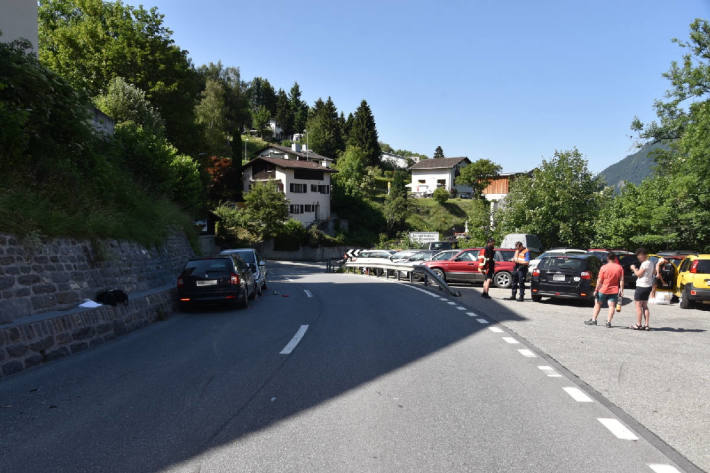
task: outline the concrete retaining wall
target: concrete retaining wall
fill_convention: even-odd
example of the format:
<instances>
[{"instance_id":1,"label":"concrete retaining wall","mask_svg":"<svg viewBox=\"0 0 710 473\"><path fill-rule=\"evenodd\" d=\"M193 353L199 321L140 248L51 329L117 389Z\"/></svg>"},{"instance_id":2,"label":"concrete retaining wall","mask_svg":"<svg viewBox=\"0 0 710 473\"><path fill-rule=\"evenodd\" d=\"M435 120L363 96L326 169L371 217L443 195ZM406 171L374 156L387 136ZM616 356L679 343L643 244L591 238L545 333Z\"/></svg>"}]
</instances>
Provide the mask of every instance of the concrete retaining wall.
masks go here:
<instances>
[{"instance_id":1,"label":"concrete retaining wall","mask_svg":"<svg viewBox=\"0 0 710 473\"><path fill-rule=\"evenodd\" d=\"M266 259L294 261L324 261L330 259L337 259L342 258L345 252L353 247L340 246L330 247L311 247L305 246L295 251L278 251L274 250L274 243L272 239L264 243L263 251L263 255Z\"/></svg>"}]
</instances>

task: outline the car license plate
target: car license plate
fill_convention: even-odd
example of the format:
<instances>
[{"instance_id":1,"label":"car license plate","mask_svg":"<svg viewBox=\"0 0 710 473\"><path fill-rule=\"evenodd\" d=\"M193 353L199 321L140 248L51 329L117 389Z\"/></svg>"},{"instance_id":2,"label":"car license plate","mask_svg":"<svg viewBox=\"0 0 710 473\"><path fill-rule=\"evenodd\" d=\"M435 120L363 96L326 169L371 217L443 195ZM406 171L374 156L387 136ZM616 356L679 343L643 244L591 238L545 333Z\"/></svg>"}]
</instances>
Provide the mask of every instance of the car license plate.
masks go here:
<instances>
[{"instance_id":1,"label":"car license plate","mask_svg":"<svg viewBox=\"0 0 710 473\"><path fill-rule=\"evenodd\" d=\"M216 286L217 284L217 280L200 280L196 281L196 286L200 287L207 286Z\"/></svg>"},{"instance_id":2,"label":"car license plate","mask_svg":"<svg viewBox=\"0 0 710 473\"><path fill-rule=\"evenodd\" d=\"M553 275L553 281L565 281L566 278L564 274L557 274Z\"/></svg>"}]
</instances>

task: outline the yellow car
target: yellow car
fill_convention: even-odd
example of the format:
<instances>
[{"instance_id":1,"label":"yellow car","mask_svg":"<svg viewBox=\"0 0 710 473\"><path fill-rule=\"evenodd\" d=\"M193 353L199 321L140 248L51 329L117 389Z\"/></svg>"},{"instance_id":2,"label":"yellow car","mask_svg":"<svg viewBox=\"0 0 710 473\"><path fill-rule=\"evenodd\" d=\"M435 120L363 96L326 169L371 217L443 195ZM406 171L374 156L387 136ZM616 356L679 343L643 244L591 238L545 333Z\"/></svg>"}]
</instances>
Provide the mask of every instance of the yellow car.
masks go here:
<instances>
[{"instance_id":1,"label":"yellow car","mask_svg":"<svg viewBox=\"0 0 710 473\"><path fill-rule=\"evenodd\" d=\"M678 271L675 293L680 299L680 307L685 309L690 308L697 302L710 302L710 254L688 255L682 262Z\"/></svg>"}]
</instances>

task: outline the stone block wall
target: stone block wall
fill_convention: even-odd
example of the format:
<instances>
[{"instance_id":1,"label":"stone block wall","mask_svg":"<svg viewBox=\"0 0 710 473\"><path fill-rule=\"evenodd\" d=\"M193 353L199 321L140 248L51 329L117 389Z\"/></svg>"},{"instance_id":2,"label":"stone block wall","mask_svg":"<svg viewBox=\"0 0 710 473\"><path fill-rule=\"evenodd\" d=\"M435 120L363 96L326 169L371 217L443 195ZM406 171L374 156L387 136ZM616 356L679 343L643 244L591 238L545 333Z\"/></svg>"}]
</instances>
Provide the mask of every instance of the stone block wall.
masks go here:
<instances>
[{"instance_id":1,"label":"stone block wall","mask_svg":"<svg viewBox=\"0 0 710 473\"><path fill-rule=\"evenodd\" d=\"M93 299L102 290L118 288L127 292L146 291L174 283L184 262L195 254L183 234L172 235L160 248L145 248L133 242L109 240L96 243L70 239L54 239L34 242L22 241L10 235L0 233L0 329L7 324L30 315L48 311L65 310L75 307L85 298Z\"/></svg>"},{"instance_id":2,"label":"stone block wall","mask_svg":"<svg viewBox=\"0 0 710 473\"><path fill-rule=\"evenodd\" d=\"M131 299L128 303L115 306L103 306L92 309L78 309L65 313L54 314L45 318L30 317L23 321L0 326L0 378L14 374L25 369L100 345L116 337L149 324L164 317L172 311L175 298L174 289L164 289Z\"/></svg>"}]
</instances>

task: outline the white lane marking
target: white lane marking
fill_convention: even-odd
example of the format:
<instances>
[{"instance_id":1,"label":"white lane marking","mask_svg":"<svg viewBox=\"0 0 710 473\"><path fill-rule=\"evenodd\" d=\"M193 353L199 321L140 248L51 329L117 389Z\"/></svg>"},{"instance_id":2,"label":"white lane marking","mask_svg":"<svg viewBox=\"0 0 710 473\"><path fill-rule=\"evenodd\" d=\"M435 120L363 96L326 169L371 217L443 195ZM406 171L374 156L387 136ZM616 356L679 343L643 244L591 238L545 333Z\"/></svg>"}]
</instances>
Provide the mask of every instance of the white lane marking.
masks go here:
<instances>
[{"instance_id":1,"label":"white lane marking","mask_svg":"<svg viewBox=\"0 0 710 473\"><path fill-rule=\"evenodd\" d=\"M598 418L597 420L603 425L615 436L620 439L625 440L638 440L638 437L629 429L625 426L618 420L614 418Z\"/></svg>"},{"instance_id":2,"label":"white lane marking","mask_svg":"<svg viewBox=\"0 0 710 473\"><path fill-rule=\"evenodd\" d=\"M558 378L563 376L562 375L558 373L550 373L552 374L547 374L548 377Z\"/></svg>"},{"instance_id":3,"label":"white lane marking","mask_svg":"<svg viewBox=\"0 0 710 473\"><path fill-rule=\"evenodd\" d=\"M483 324L487 324L489 323L488 320L487 320L483 318L478 318L476 319L478 323Z\"/></svg>"},{"instance_id":4,"label":"white lane marking","mask_svg":"<svg viewBox=\"0 0 710 473\"><path fill-rule=\"evenodd\" d=\"M497 327L489 327L489 330L495 333L502 333L503 331L503 330Z\"/></svg>"},{"instance_id":5,"label":"white lane marking","mask_svg":"<svg viewBox=\"0 0 710 473\"><path fill-rule=\"evenodd\" d=\"M466 314L467 315L471 317L477 317L477 314L473 313L475 312L467 311Z\"/></svg>"},{"instance_id":6,"label":"white lane marking","mask_svg":"<svg viewBox=\"0 0 710 473\"><path fill-rule=\"evenodd\" d=\"M457 309L461 311L465 311L467 309L464 307L460 306L456 306Z\"/></svg>"},{"instance_id":7,"label":"white lane marking","mask_svg":"<svg viewBox=\"0 0 710 473\"><path fill-rule=\"evenodd\" d=\"M535 353L528 349L519 349L518 352L523 356L528 358L532 358L536 357Z\"/></svg>"},{"instance_id":8,"label":"white lane marking","mask_svg":"<svg viewBox=\"0 0 710 473\"><path fill-rule=\"evenodd\" d=\"M549 377L562 377L562 375L557 373L552 367L545 365L542 365L537 367L541 370Z\"/></svg>"},{"instance_id":9,"label":"white lane marking","mask_svg":"<svg viewBox=\"0 0 710 473\"><path fill-rule=\"evenodd\" d=\"M563 390L571 397L576 401L580 402L590 403L594 401L582 391L578 388L574 387L563 387Z\"/></svg>"},{"instance_id":10,"label":"white lane marking","mask_svg":"<svg viewBox=\"0 0 710 473\"><path fill-rule=\"evenodd\" d=\"M293 337L288 343L282 350L279 354L286 355L291 353L296 347L305 334L309 326L307 325L301 325Z\"/></svg>"},{"instance_id":11,"label":"white lane marking","mask_svg":"<svg viewBox=\"0 0 710 473\"><path fill-rule=\"evenodd\" d=\"M507 343L512 344L516 344L520 343L514 338L512 337L502 337L502 339Z\"/></svg>"},{"instance_id":12,"label":"white lane marking","mask_svg":"<svg viewBox=\"0 0 710 473\"><path fill-rule=\"evenodd\" d=\"M670 465L666 464L648 464L649 467L656 473L680 473L680 471L674 467Z\"/></svg>"},{"instance_id":13,"label":"white lane marking","mask_svg":"<svg viewBox=\"0 0 710 473\"><path fill-rule=\"evenodd\" d=\"M312 293L309 290L305 289L304 290L304 291L307 297L309 298L313 297Z\"/></svg>"},{"instance_id":14,"label":"white lane marking","mask_svg":"<svg viewBox=\"0 0 710 473\"><path fill-rule=\"evenodd\" d=\"M456 303L452 301L447 301L447 304L452 305L456 305Z\"/></svg>"},{"instance_id":15,"label":"white lane marking","mask_svg":"<svg viewBox=\"0 0 710 473\"><path fill-rule=\"evenodd\" d=\"M554 372L554 370L552 367L545 365L541 365L537 368L545 372Z\"/></svg>"}]
</instances>

